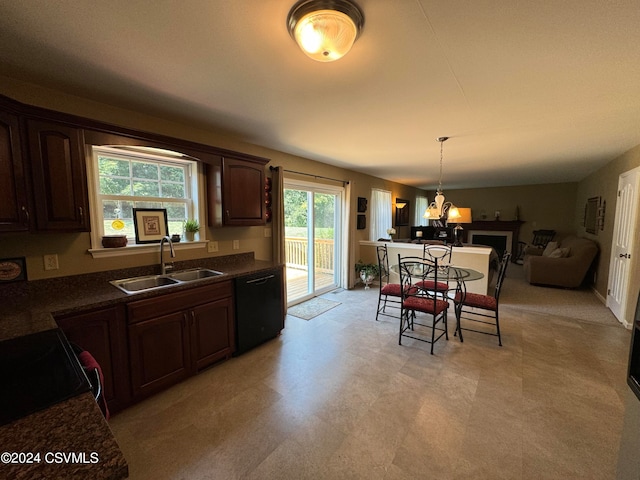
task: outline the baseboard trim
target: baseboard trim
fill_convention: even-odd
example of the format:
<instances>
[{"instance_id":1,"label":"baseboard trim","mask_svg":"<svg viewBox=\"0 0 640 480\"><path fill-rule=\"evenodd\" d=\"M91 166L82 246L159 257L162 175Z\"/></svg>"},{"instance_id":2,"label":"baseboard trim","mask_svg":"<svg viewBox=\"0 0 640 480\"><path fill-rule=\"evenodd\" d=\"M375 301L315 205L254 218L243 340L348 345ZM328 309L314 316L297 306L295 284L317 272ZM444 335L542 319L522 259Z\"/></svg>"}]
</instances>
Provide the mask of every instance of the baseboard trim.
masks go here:
<instances>
[{"instance_id":1,"label":"baseboard trim","mask_svg":"<svg viewBox=\"0 0 640 480\"><path fill-rule=\"evenodd\" d=\"M605 298L599 293L595 287L592 287L592 290L596 297L606 306L606 298Z\"/></svg>"}]
</instances>

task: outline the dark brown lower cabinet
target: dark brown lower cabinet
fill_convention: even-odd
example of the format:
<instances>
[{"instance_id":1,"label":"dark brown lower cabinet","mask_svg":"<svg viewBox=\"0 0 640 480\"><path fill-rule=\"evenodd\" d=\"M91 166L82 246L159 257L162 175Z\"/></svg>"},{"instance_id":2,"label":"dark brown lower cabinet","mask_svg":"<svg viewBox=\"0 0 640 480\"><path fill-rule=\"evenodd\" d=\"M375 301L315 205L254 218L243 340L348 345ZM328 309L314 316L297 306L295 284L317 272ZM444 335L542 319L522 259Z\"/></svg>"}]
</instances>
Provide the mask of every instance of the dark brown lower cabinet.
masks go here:
<instances>
[{"instance_id":1,"label":"dark brown lower cabinet","mask_svg":"<svg viewBox=\"0 0 640 480\"><path fill-rule=\"evenodd\" d=\"M128 303L129 342L132 391L134 399L140 399L167 388L206 367L222 359L230 357L234 350L234 330L233 287L231 282L223 282L214 285L196 288L155 298Z\"/></svg>"},{"instance_id":2,"label":"dark brown lower cabinet","mask_svg":"<svg viewBox=\"0 0 640 480\"><path fill-rule=\"evenodd\" d=\"M143 397L172 385L191 375L189 347L189 337L186 325L186 315L182 312L177 312L137 323L129 326L129 337L131 357L131 371L133 394L134 398Z\"/></svg>"},{"instance_id":3,"label":"dark brown lower cabinet","mask_svg":"<svg viewBox=\"0 0 640 480\"><path fill-rule=\"evenodd\" d=\"M131 396L129 377L129 364L126 337L126 324L123 304L122 305L70 315L56 317L57 324L63 331L69 341L90 353L100 365L104 379L104 397L111 413L115 413L130 404Z\"/></svg>"},{"instance_id":4,"label":"dark brown lower cabinet","mask_svg":"<svg viewBox=\"0 0 640 480\"><path fill-rule=\"evenodd\" d=\"M234 321L232 296L223 299L211 302L195 307L190 311L192 323L191 332L191 347L193 367L198 371L203 369L218 361L231 355L235 343L233 331Z\"/></svg>"}]
</instances>

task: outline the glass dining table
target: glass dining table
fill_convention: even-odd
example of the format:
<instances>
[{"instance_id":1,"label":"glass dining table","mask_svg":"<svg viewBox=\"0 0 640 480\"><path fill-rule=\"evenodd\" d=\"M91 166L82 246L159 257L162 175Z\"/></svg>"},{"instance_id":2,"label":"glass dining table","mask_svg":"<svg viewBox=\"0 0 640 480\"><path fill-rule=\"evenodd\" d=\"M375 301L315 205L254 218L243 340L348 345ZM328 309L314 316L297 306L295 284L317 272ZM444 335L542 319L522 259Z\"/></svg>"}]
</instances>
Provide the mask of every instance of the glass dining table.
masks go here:
<instances>
[{"instance_id":1,"label":"glass dining table","mask_svg":"<svg viewBox=\"0 0 640 480\"><path fill-rule=\"evenodd\" d=\"M426 261L408 260L402 262L407 265L412 276L420 277L422 279L436 279L442 282L468 282L483 279L485 274L476 270L470 268L451 265L438 265L437 272L432 264ZM399 275L400 271L399 264L395 264L390 267L391 271Z\"/></svg>"},{"instance_id":2,"label":"glass dining table","mask_svg":"<svg viewBox=\"0 0 640 480\"><path fill-rule=\"evenodd\" d=\"M433 280L439 283L444 282L450 284L455 282L455 286L448 293L450 300L454 300L453 296L457 297L454 308L456 319L456 333L460 332L460 310L466 296L466 283L478 280L484 278L484 274L474 269L446 264L439 265L434 269L434 264L425 260L416 257L412 259L406 258L401 260L411 276L421 280ZM400 276L400 264L395 264L390 267L390 271ZM463 299L460 303L460 295Z\"/></svg>"}]
</instances>

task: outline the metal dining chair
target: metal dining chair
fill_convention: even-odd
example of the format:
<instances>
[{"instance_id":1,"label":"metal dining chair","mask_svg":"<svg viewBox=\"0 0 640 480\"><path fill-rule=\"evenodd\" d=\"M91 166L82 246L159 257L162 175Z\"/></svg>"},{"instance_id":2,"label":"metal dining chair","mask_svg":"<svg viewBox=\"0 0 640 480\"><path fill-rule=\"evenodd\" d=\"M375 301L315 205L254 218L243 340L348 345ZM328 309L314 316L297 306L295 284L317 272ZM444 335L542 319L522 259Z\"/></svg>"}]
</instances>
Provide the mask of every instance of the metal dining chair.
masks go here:
<instances>
[{"instance_id":1,"label":"metal dining chair","mask_svg":"<svg viewBox=\"0 0 640 480\"><path fill-rule=\"evenodd\" d=\"M444 272L451 264L452 249L451 245L441 245L425 244L423 250L423 259L430 268L425 273L425 277L430 274L433 268L439 268ZM416 283L417 287L425 291L438 293L446 300L449 290L449 284L445 281L439 281L432 279L425 279Z\"/></svg>"},{"instance_id":2,"label":"metal dining chair","mask_svg":"<svg viewBox=\"0 0 640 480\"><path fill-rule=\"evenodd\" d=\"M493 296L466 292L464 288L464 283L459 285L454 298L455 306L454 308L457 321L455 335L459 335L460 341L464 342L462 331L468 331L490 335L498 337L499 342L499 346L502 346L499 320L499 297L511 255L509 252L505 252L502 258ZM479 324L488 325L495 327L495 332L491 330L481 330L462 327L462 319Z\"/></svg>"},{"instance_id":3,"label":"metal dining chair","mask_svg":"<svg viewBox=\"0 0 640 480\"><path fill-rule=\"evenodd\" d=\"M401 287L399 283L390 283L390 275L387 245L377 246L377 254L379 270L379 276L380 282L378 303L376 317L377 322L379 315L383 315L396 318L400 318L401 300ZM387 307L396 310L397 314L387 313Z\"/></svg>"},{"instance_id":4,"label":"metal dining chair","mask_svg":"<svg viewBox=\"0 0 640 480\"><path fill-rule=\"evenodd\" d=\"M402 257L398 254L398 264L400 279L402 304L401 309L399 335L399 345L402 345L402 338L407 337L431 344L430 353L433 354L434 344L444 336L448 341L447 316L449 302L441 298L435 291L421 290L415 287L416 283L424 281L424 277L430 266L425 267L424 259L417 257ZM430 271L437 283L437 259L435 263L436 271ZM430 334L421 334L422 328L416 330L416 326L430 330ZM420 323L419 320L430 323ZM435 331L439 332L437 336Z\"/></svg>"}]
</instances>

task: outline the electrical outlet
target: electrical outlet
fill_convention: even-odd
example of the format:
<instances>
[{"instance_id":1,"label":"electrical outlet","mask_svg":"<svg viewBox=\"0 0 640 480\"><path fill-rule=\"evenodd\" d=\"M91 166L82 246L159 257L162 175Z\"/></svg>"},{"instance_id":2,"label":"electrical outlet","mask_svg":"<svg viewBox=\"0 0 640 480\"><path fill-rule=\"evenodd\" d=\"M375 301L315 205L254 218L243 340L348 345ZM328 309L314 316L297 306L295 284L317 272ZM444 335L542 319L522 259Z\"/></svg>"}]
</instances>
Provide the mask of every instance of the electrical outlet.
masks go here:
<instances>
[{"instance_id":1,"label":"electrical outlet","mask_svg":"<svg viewBox=\"0 0 640 480\"><path fill-rule=\"evenodd\" d=\"M57 254L51 254L47 255L44 255L43 259L44 261L44 266L45 270L55 270L59 269L58 257Z\"/></svg>"},{"instance_id":2,"label":"electrical outlet","mask_svg":"<svg viewBox=\"0 0 640 480\"><path fill-rule=\"evenodd\" d=\"M240 247L239 240L233 240L233 250L238 250Z\"/></svg>"},{"instance_id":3,"label":"electrical outlet","mask_svg":"<svg viewBox=\"0 0 640 480\"><path fill-rule=\"evenodd\" d=\"M208 246L208 252L211 253L218 252L218 241L209 241Z\"/></svg>"},{"instance_id":4,"label":"electrical outlet","mask_svg":"<svg viewBox=\"0 0 640 480\"><path fill-rule=\"evenodd\" d=\"M272 237L272 229L270 228L264 228L264 237L266 238L268 238Z\"/></svg>"}]
</instances>

